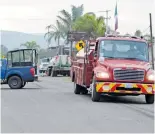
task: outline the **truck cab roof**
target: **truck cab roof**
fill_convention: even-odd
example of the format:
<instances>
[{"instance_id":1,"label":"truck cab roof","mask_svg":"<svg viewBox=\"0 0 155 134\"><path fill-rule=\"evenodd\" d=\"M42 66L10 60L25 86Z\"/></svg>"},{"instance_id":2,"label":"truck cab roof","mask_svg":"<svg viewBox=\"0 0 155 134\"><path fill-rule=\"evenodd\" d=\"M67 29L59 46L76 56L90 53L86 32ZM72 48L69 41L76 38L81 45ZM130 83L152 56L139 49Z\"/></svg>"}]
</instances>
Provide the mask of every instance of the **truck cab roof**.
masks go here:
<instances>
[{"instance_id":1,"label":"truck cab roof","mask_svg":"<svg viewBox=\"0 0 155 134\"><path fill-rule=\"evenodd\" d=\"M142 38L134 36L118 36L108 35L110 36L101 37L97 38L97 41L106 40L123 40L134 41L143 42L147 43L146 40L145 40Z\"/></svg>"}]
</instances>

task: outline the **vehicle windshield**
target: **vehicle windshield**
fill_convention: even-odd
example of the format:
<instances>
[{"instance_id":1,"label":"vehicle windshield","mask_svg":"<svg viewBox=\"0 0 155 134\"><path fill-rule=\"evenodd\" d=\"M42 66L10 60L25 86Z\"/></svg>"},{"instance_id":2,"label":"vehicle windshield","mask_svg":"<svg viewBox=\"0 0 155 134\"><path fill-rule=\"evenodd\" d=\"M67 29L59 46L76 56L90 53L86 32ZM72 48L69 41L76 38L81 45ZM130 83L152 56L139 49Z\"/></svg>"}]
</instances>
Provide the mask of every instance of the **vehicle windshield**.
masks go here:
<instances>
[{"instance_id":1,"label":"vehicle windshield","mask_svg":"<svg viewBox=\"0 0 155 134\"><path fill-rule=\"evenodd\" d=\"M101 57L110 58L128 59L136 60L147 61L148 61L148 45L146 43L142 42L133 41L117 40L103 40L105 41L101 41L100 48L99 56Z\"/></svg>"},{"instance_id":2,"label":"vehicle windshield","mask_svg":"<svg viewBox=\"0 0 155 134\"><path fill-rule=\"evenodd\" d=\"M44 58L46 59L41 59L41 61L42 63L49 62L49 58Z\"/></svg>"}]
</instances>

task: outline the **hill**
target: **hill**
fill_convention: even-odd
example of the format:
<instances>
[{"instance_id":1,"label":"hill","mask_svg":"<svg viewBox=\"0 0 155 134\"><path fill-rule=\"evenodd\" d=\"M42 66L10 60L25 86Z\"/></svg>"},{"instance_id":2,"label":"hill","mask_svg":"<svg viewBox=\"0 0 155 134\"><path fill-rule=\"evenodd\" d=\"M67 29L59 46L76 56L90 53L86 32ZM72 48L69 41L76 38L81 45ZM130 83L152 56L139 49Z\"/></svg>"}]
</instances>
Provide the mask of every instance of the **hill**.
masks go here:
<instances>
[{"instance_id":1,"label":"hill","mask_svg":"<svg viewBox=\"0 0 155 134\"><path fill-rule=\"evenodd\" d=\"M11 31L1 31L1 43L0 45L4 45L6 47L10 50L15 48L19 48L20 44L24 43L28 41L36 41L38 45L40 45L41 48L46 48L47 46L47 44L44 38L44 33L38 33L30 34L21 32ZM51 40L51 44L55 46L56 44L57 43L53 40L55 39Z\"/></svg>"}]
</instances>

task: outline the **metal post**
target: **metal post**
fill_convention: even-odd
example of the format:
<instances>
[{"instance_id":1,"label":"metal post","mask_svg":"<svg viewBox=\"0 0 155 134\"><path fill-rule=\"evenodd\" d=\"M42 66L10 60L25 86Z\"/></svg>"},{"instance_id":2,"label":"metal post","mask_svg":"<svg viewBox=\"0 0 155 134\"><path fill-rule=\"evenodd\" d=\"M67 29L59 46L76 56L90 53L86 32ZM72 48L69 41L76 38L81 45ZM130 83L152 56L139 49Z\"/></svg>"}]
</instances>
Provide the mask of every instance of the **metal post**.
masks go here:
<instances>
[{"instance_id":1,"label":"metal post","mask_svg":"<svg viewBox=\"0 0 155 134\"><path fill-rule=\"evenodd\" d=\"M108 11L106 11L106 35L108 32Z\"/></svg>"},{"instance_id":2,"label":"metal post","mask_svg":"<svg viewBox=\"0 0 155 134\"><path fill-rule=\"evenodd\" d=\"M108 13L112 10L107 10L105 11L98 11L101 12L106 12L106 18L104 18L106 21L106 34L108 34L108 21L111 17L110 18Z\"/></svg>"},{"instance_id":3,"label":"metal post","mask_svg":"<svg viewBox=\"0 0 155 134\"><path fill-rule=\"evenodd\" d=\"M49 30L50 26L51 25L47 26L48 30L48 50L49 48L49 43L50 45L49 38Z\"/></svg>"},{"instance_id":4,"label":"metal post","mask_svg":"<svg viewBox=\"0 0 155 134\"><path fill-rule=\"evenodd\" d=\"M151 13L149 14L150 20L150 33L151 45L152 49L151 47L151 52L152 64L153 70L154 68L154 48L153 39L152 26L152 17Z\"/></svg>"}]
</instances>

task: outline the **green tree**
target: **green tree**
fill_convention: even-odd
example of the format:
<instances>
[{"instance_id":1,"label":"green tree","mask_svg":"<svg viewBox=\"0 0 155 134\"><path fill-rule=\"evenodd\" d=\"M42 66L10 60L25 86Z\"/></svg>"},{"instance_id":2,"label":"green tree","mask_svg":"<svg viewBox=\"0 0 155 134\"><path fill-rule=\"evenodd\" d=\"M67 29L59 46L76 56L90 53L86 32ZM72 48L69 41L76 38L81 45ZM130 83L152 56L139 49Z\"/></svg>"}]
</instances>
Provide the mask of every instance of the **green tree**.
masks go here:
<instances>
[{"instance_id":1,"label":"green tree","mask_svg":"<svg viewBox=\"0 0 155 134\"><path fill-rule=\"evenodd\" d=\"M140 30L136 30L135 34L133 35L140 37L142 36L142 32Z\"/></svg>"},{"instance_id":2,"label":"green tree","mask_svg":"<svg viewBox=\"0 0 155 134\"><path fill-rule=\"evenodd\" d=\"M60 44L60 38L64 38L64 32L63 32L65 28L57 19L56 23L56 27L55 25L50 25L50 31L49 32L45 34L45 37L49 36L48 37L48 41L50 42L52 38L56 39L54 40L58 42L57 43L58 47Z\"/></svg>"},{"instance_id":3,"label":"green tree","mask_svg":"<svg viewBox=\"0 0 155 134\"><path fill-rule=\"evenodd\" d=\"M60 46L60 39L63 38L63 40L65 36L64 29L65 29L64 25L62 25L57 19L56 24L56 26L52 25L50 25L49 29L50 27L50 31L49 32L45 34L45 39L48 35L48 40L47 38L48 42L51 42L51 39L54 38L57 43L58 47Z\"/></svg>"},{"instance_id":4,"label":"green tree","mask_svg":"<svg viewBox=\"0 0 155 134\"><path fill-rule=\"evenodd\" d=\"M96 17L95 14L85 14L85 15L76 20L76 21L73 26L73 29L77 31L84 31L90 34L91 36L91 37L95 38L101 36L103 36L105 32L105 27L104 18L102 17Z\"/></svg>"},{"instance_id":5,"label":"green tree","mask_svg":"<svg viewBox=\"0 0 155 134\"><path fill-rule=\"evenodd\" d=\"M52 38L54 38L58 45L59 47L60 41L61 38L65 40L66 42L67 38L67 34L69 30L71 30L73 24L77 19L78 18L83 15L83 9L84 11L83 5L77 6L77 7L73 5L71 7L71 13L67 12L69 11L64 10L64 9L59 12L62 14L57 16L58 19L56 21L56 26L54 25L47 26L46 29L48 29L49 33L48 31L45 35L45 37L49 44L50 43Z\"/></svg>"},{"instance_id":6,"label":"green tree","mask_svg":"<svg viewBox=\"0 0 155 134\"><path fill-rule=\"evenodd\" d=\"M69 30L72 25L76 20L77 19L83 15L83 13L84 9L83 4L82 5L75 7L77 6L72 5L71 8L71 14L67 11L63 9L63 10L60 11L61 15L57 16L59 21L64 24L67 28L65 29Z\"/></svg>"},{"instance_id":7,"label":"green tree","mask_svg":"<svg viewBox=\"0 0 155 134\"><path fill-rule=\"evenodd\" d=\"M37 43L35 41L31 41L30 43L29 41L25 43L20 45L21 46L22 46L28 49L36 49L38 51L40 48L39 44L38 46Z\"/></svg>"},{"instance_id":8,"label":"green tree","mask_svg":"<svg viewBox=\"0 0 155 134\"><path fill-rule=\"evenodd\" d=\"M69 31L71 30L74 23L77 19L83 15L83 13L84 9L83 4L79 6L77 6L71 5L71 13L67 12L69 11L64 10L64 9L59 12L62 14L57 16L58 20L63 26L62 32L64 33L64 37L65 41L67 39L67 35L68 31Z\"/></svg>"}]
</instances>

